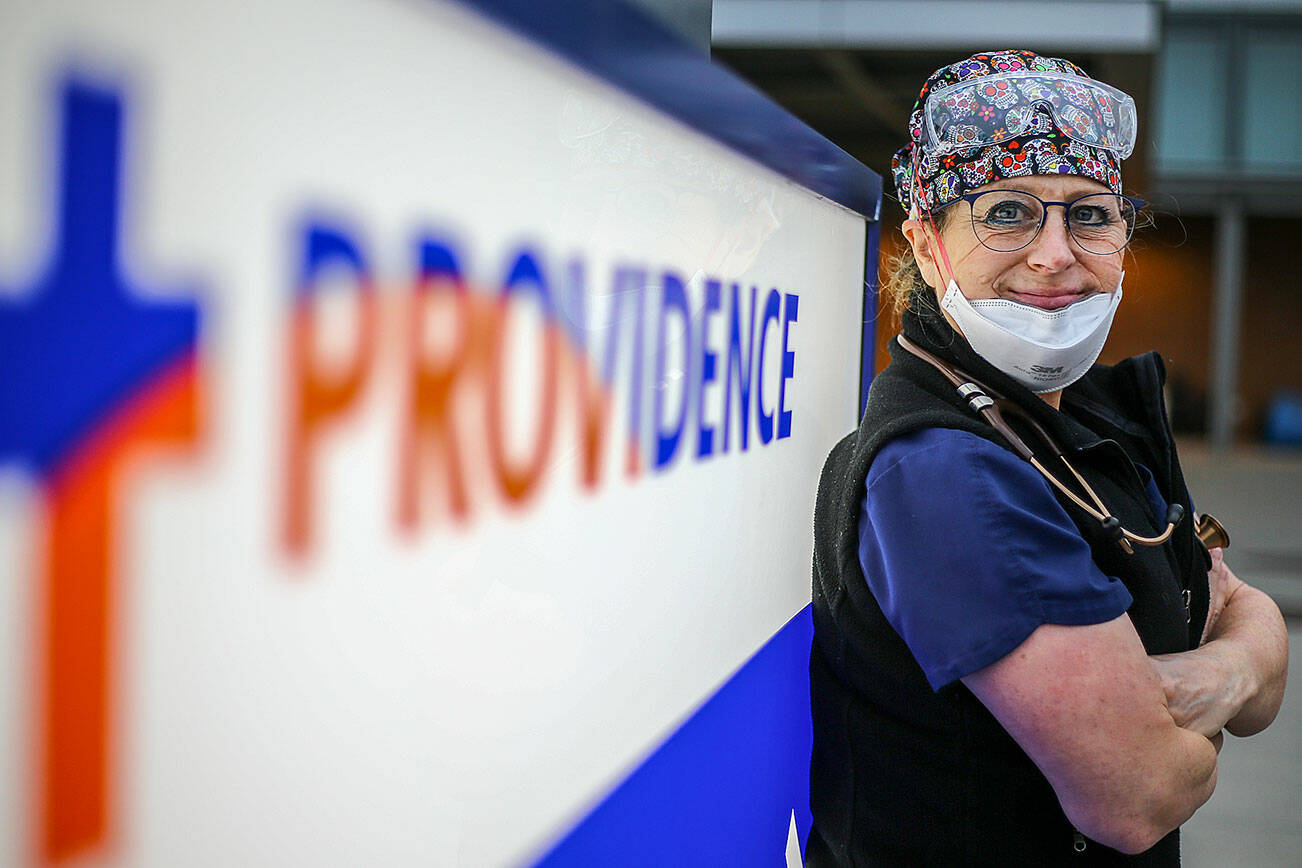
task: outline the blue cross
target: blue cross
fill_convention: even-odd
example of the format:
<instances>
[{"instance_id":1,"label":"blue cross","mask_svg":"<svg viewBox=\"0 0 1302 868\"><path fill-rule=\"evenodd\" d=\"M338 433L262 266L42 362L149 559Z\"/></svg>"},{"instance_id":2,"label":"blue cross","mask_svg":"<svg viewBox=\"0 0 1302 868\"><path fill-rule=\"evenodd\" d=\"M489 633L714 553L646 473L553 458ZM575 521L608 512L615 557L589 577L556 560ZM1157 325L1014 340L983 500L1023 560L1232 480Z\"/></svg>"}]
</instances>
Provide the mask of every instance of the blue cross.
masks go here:
<instances>
[{"instance_id":1,"label":"blue cross","mask_svg":"<svg viewBox=\"0 0 1302 868\"><path fill-rule=\"evenodd\" d=\"M122 100L117 93L70 78L61 87L62 123L54 241L47 268L31 287L16 293L0 293L0 464L17 463L45 477L59 467L61 461L118 406L196 344L200 314L194 302L149 300L134 290L123 273L121 259Z\"/></svg>"}]
</instances>

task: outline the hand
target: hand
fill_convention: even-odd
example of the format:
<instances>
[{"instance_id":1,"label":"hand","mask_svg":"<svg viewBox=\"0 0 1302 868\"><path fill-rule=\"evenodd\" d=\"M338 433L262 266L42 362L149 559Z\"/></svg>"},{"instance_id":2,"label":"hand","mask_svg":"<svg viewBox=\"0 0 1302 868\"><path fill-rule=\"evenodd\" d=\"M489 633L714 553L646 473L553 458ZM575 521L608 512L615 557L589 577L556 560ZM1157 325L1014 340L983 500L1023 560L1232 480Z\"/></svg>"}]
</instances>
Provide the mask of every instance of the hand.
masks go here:
<instances>
[{"instance_id":1,"label":"hand","mask_svg":"<svg viewBox=\"0 0 1302 868\"><path fill-rule=\"evenodd\" d=\"M1167 701L1169 711L1178 726L1213 738L1236 711L1229 699L1234 673L1214 648L1205 647L1214 634L1219 618L1240 582L1224 562L1224 552L1221 547L1210 549L1212 565L1208 572L1209 594L1208 614L1199 644L1201 650L1195 654L1174 654L1153 656L1150 660L1156 670Z\"/></svg>"},{"instance_id":2,"label":"hand","mask_svg":"<svg viewBox=\"0 0 1302 868\"><path fill-rule=\"evenodd\" d=\"M1209 549L1213 567L1208 571L1209 593L1209 605L1208 614L1199 644L1203 645L1208 641L1224 608L1240 581L1224 563L1224 553L1221 547Z\"/></svg>"},{"instance_id":3,"label":"hand","mask_svg":"<svg viewBox=\"0 0 1302 868\"><path fill-rule=\"evenodd\" d=\"M1241 738L1259 732L1274 720L1282 701L1288 662L1288 637L1283 617L1269 596L1239 580L1225 564L1221 549L1211 549L1212 567L1209 571L1209 615L1198 648L1177 654L1160 655L1148 658L1163 692L1169 714L1177 725L1210 738L1222 727Z\"/></svg>"},{"instance_id":4,"label":"hand","mask_svg":"<svg viewBox=\"0 0 1302 868\"><path fill-rule=\"evenodd\" d=\"M1152 656L1149 660L1156 672L1167 703L1168 710L1177 726L1213 739L1241 707L1239 676L1235 666L1222 659L1222 655L1215 653L1215 646L1206 646L1198 651Z\"/></svg>"}]
</instances>

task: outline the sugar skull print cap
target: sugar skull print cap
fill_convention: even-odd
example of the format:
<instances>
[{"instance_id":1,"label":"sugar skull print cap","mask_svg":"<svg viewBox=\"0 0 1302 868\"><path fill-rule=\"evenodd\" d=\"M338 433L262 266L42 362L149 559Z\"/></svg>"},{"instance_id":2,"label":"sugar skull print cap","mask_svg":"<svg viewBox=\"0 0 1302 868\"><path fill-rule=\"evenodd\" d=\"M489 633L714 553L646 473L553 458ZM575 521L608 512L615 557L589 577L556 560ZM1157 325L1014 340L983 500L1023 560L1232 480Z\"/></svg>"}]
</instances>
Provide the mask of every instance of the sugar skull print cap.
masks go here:
<instances>
[{"instance_id":1,"label":"sugar skull print cap","mask_svg":"<svg viewBox=\"0 0 1302 868\"><path fill-rule=\"evenodd\" d=\"M921 185L919 208L936 210L983 185L1002 179L1028 175L1071 174L1095 179L1117 193L1121 192L1120 161L1133 151L1137 130L1134 100L1122 92L1091 78L1075 63L1022 50L983 52L935 71L923 86L909 119L910 142L893 157L892 171L900 204L911 214Z\"/></svg>"}]
</instances>

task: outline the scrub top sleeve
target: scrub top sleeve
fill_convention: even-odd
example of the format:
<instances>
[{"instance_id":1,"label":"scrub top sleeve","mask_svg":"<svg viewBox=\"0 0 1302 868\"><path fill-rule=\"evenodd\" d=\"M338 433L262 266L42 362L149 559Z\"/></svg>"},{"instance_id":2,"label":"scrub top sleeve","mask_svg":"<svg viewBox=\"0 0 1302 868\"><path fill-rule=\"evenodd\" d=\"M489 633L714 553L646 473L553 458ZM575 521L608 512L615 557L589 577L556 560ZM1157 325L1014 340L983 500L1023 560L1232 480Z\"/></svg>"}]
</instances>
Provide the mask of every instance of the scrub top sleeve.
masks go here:
<instances>
[{"instance_id":1,"label":"scrub top sleeve","mask_svg":"<svg viewBox=\"0 0 1302 868\"><path fill-rule=\"evenodd\" d=\"M887 619L905 641L933 688L937 690L1006 656L1042 624L1081 625L1107 622L1123 614L1131 605L1131 596L1119 580L1102 573L1092 560L1088 546L1046 482L1031 465L1009 451L970 433L949 429L925 429L887 443L876 456L868 476L859 521L859 556L867 582Z\"/></svg>"}]
</instances>

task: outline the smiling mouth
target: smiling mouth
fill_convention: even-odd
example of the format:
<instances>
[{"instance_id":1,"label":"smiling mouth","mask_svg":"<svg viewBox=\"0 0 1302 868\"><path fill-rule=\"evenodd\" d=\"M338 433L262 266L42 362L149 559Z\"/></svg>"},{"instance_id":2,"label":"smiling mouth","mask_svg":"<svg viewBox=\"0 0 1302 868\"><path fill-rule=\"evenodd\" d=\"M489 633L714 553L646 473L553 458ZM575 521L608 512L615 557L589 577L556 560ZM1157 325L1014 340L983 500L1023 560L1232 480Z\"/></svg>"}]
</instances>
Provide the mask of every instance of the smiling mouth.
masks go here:
<instances>
[{"instance_id":1,"label":"smiling mouth","mask_svg":"<svg viewBox=\"0 0 1302 868\"><path fill-rule=\"evenodd\" d=\"M1019 291L1009 291L1008 296L1015 301L1048 310L1054 310L1062 308L1093 295L1093 292L1078 290L1040 290L1023 292Z\"/></svg>"}]
</instances>

